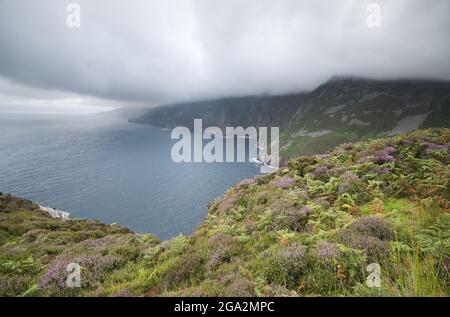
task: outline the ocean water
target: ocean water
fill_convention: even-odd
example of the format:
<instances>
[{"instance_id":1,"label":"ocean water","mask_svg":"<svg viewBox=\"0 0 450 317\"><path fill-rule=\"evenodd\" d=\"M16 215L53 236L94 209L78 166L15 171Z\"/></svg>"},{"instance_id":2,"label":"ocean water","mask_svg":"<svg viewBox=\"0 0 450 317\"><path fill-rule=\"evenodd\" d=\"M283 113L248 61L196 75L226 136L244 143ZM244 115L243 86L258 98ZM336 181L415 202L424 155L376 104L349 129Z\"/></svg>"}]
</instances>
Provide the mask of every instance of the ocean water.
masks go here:
<instances>
[{"instance_id":1,"label":"ocean water","mask_svg":"<svg viewBox=\"0 0 450 317\"><path fill-rule=\"evenodd\" d=\"M133 124L123 120L90 115L25 114L0 112L0 191L29 199L41 204L70 212L73 218L94 218L106 223L117 223L138 232L154 233L164 240L182 233L190 234L205 218L208 204L242 179L255 176L259 171L258 167L250 163L175 163L171 160L170 151L175 140L171 140L169 131L163 131L156 127Z\"/></svg>"}]
</instances>

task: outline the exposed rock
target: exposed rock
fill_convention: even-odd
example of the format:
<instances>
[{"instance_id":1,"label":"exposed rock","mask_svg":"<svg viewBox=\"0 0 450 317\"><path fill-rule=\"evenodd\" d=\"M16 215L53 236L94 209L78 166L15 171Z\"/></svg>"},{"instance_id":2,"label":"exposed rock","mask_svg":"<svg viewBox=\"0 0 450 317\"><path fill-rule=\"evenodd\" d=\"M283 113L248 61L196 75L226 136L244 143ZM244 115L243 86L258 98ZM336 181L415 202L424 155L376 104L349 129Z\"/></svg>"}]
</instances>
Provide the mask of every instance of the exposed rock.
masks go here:
<instances>
[{"instance_id":1,"label":"exposed rock","mask_svg":"<svg viewBox=\"0 0 450 317\"><path fill-rule=\"evenodd\" d=\"M53 208L49 207L41 206L39 206L41 210L42 210L48 213L51 217L65 220L69 220L70 218L70 213L68 212Z\"/></svg>"}]
</instances>

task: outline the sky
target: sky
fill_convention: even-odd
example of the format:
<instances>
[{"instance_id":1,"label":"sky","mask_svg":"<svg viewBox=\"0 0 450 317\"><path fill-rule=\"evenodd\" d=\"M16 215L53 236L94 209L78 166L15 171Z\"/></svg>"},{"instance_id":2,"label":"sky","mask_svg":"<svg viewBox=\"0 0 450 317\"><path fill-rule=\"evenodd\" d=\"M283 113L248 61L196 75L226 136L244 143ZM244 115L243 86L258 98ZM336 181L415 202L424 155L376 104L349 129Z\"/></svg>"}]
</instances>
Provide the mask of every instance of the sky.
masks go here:
<instances>
[{"instance_id":1,"label":"sky","mask_svg":"<svg viewBox=\"0 0 450 317\"><path fill-rule=\"evenodd\" d=\"M311 90L333 76L358 76L381 79L416 78L450 79L450 0L382 0L372 1L366 0L157 0L71 0L0 0L0 108L53 106L68 109L95 107L143 106L235 96L259 94L279 94ZM68 6L71 2L79 5L80 28L73 25L73 7L68 12ZM370 23L374 13L372 3L377 4L380 11L377 27Z\"/></svg>"}]
</instances>

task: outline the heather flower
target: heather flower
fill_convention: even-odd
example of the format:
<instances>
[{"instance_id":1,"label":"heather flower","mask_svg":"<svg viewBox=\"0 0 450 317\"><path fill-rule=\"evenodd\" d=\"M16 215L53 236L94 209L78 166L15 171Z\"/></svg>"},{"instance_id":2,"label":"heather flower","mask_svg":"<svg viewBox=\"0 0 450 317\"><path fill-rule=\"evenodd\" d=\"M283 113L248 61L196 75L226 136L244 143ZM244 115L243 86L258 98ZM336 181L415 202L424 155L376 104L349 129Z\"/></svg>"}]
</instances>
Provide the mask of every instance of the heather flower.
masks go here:
<instances>
[{"instance_id":1,"label":"heather flower","mask_svg":"<svg viewBox=\"0 0 450 317\"><path fill-rule=\"evenodd\" d=\"M224 214L228 212L238 200L238 196L236 195L226 195L217 202L217 209L219 214Z\"/></svg>"},{"instance_id":2,"label":"heather flower","mask_svg":"<svg viewBox=\"0 0 450 317\"><path fill-rule=\"evenodd\" d=\"M316 204L320 206L325 209L329 209L331 205L329 201L327 199L319 197L320 198L315 199L314 202Z\"/></svg>"},{"instance_id":3,"label":"heather flower","mask_svg":"<svg viewBox=\"0 0 450 317\"><path fill-rule=\"evenodd\" d=\"M81 256L73 259L58 258L52 263L47 271L40 277L39 282L41 288L56 291L66 289L66 281L69 273L66 270L69 263L77 263L82 268L81 275L81 287L88 287L97 282L104 276L102 275L116 266L117 259L115 257L107 256Z\"/></svg>"},{"instance_id":4,"label":"heather flower","mask_svg":"<svg viewBox=\"0 0 450 317\"><path fill-rule=\"evenodd\" d=\"M267 267L266 276L267 282L282 285L286 285L289 287L293 287L297 282L299 278L303 275L306 262L306 247L297 243L293 243L288 246L279 251L279 252L276 256L271 258L272 260Z\"/></svg>"},{"instance_id":5,"label":"heather flower","mask_svg":"<svg viewBox=\"0 0 450 317\"><path fill-rule=\"evenodd\" d=\"M222 263L229 262L238 249L238 242L233 236L226 234L222 233L218 233L208 239L208 244L211 250L208 261L207 265L211 268L215 268Z\"/></svg>"},{"instance_id":6,"label":"heather flower","mask_svg":"<svg viewBox=\"0 0 450 317\"><path fill-rule=\"evenodd\" d=\"M392 155L396 152L396 149L392 147L387 147L383 149L383 150L375 152L374 159L373 158L374 163L381 164L395 161L395 159Z\"/></svg>"},{"instance_id":7,"label":"heather flower","mask_svg":"<svg viewBox=\"0 0 450 317\"><path fill-rule=\"evenodd\" d=\"M374 158L373 153L372 153L368 151L364 151L360 153L360 158L356 161L361 164L366 163L373 162L374 160Z\"/></svg>"},{"instance_id":8,"label":"heather flower","mask_svg":"<svg viewBox=\"0 0 450 317\"><path fill-rule=\"evenodd\" d=\"M212 269L214 269L219 266L222 262L226 262L224 259L223 255L219 252L212 252L209 257L208 259L207 266Z\"/></svg>"},{"instance_id":9,"label":"heather flower","mask_svg":"<svg viewBox=\"0 0 450 317\"><path fill-rule=\"evenodd\" d=\"M362 204L371 201L372 197L368 188L367 184L356 175L351 172L347 172L341 175L339 186L337 190L338 195L348 194L352 195L353 200L357 204Z\"/></svg>"},{"instance_id":10,"label":"heather flower","mask_svg":"<svg viewBox=\"0 0 450 317\"><path fill-rule=\"evenodd\" d=\"M426 149L429 150L435 150L448 149L450 147L450 143L444 144L444 145L432 143L433 142L425 142L424 144Z\"/></svg>"},{"instance_id":11,"label":"heather flower","mask_svg":"<svg viewBox=\"0 0 450 317\"><path fill-rule=\"evenodd\" d=\"M387 154L388 155L394 155L392 154L396 153L396 149L393 147L388 147L384 148L383 152Z\"/></svg>"},{"instance_id":12,"label":"heather flower","mask_svg":"<svg viewBox=\"0 0 450 317\"><path fill-rule=\"evenodd\" d=\"M378 174L383 175L389 174L393 171L392 170L391 168L383 167L379 168L381 167L375 169L375 170Z\"/></svg>"},{"instance_id":13,"label":"heather flower","mask_svg":"<svg viewBox=\"0 0 450 317\"><path fill-rule=\"evenodd\" d=\"M311 209L307 206L305 206L300 209L296 207L292 206L288 206L283 208L280 212L284 217L283 224L283 228L287 228L294 231L301 232L305 229L308 219L309 214L311 213Z\"/></svg>"},{"instance_id":14,"label":"heather flower","mask_svg":"<svg viewBox=\"0 0 450 317\"><path fill-rule=\"evenodd\" d=\"M252 282L252 281L247 278L242 277L238 279L233 281L232 281L230 285L226 287L225 294L225 296L236 297L251 297L255 296L254 286Z\"/></svg>"},{"instance_id":15,"label":"heather flower","mask_svg":"<svg viewBox=\"0 0 450 317\"><path fill-rule=\"evenodd\" d=\"M373 256L377 254L386 252L388 249L387 241L392 240L393 233L389 224L383 219L379 217L375 217L364 217L360 218L341 231L339 234L341 241L345 244L353 248L365 250L366 254L370 256Z\"/></svg>"},{"instance_id":16,"label":"heather flower","mask_svg":"<svg viewBox=\"0 0 450 317\"><path fill-rule=\"evenodd\" d=\"M200 254L192 249L190 249L189 252L184 253L178 257L176 257L166 270L161 273L162 278L166 281L168 287L172 289L175 285L179 285L183 281L189 280L192 276L202 268L202 258Z\"/></svg>"},{"instance_id":17,"label":"heather flower","mask_svg":"<svg viewBox=\"0 0 450 317\"><path fill-rule=\"evenodd\" d=\"M276 182L275 185L278 188L287 188L293 185L294 185L295 182L294 179L290 178L290 177L285 175Z\"/></svg>"},{"instance_id":18,"label":"heather flower","mask_svg":"<svg viewBox=\"0 0 450 317\"><path fill-rule=\"evenodd\" d=\"M39 280L40 287L43 289L47 289L52 288L61 290L65 288L66 286L67 273L66 268L70 261L64 260L56 260L50 267L47 272L42 275Z\"/></svg>"},{"instance_id":19,"label":"heather flower","mask_svg":"<svg viewBox=\"0 0 450 317\"><path fill-rule=\"evenodd\" d=\"M433 158L445 164L450 161L449 160L449 155L450 143L442 144L438 144L430 142L423 142L420 150L417 155L419 158L424 159Z\"/></svg>"},{"instance_id":20,"label":"heather flower","mask_svg":"<svg viewBox=\"0 0 450 317\"><path fill-rule=\"evenodd\" d=\"M324 261L326 261L337 258L340 256L340 251L337 245L332 243L326 242L322 242L318 243L316 251L316 256L319 260Z\"/></svg>"},{"instance_id":21,"label":"heather flower","mask_svg":"<svg viewBox=\"0 0 450 317\"><path fill-rule=\"evenodd\" d=\"M362 234L371 235L383 240L389 240L393 238L393 233L390 225L387 221L380 217L374 216L365 216L367 217L362 217L357 220L348 226L348 228L354 231Z\"/></svg>"},{"instance_id":22,"label":"heather flower","mask_svg":"<svg viewBox=\"0 0 450 317\"><path fill-rule=\"evenodd\" d=\"M250 297L255 296L254 286L252 281L238 273L232 272L222 277L219 281L221 285L225 285L225 292L224 296L237 297Z\"/></svg>"},{"instance_id":23,"label":"heather flower","mask_svg":"<svg viewBox=\"0 0 450 317\"><path fill-rule=\"evenodd\" d=\"M378 153L377 151L374 157L374 163L381 164L390 162L394 162L395 160L396 159L392 156L387 154L382 151L379 151Z\"/></svg>"},{"instance_id":24,"label":"heather flower","mask_svg":"<svg viewBox=\"0 0 450 317\"><path fill-rule=\"evenodd\" d=\"M311 208L305 205L305 206L302 207L299 212L301 216L306 217L312 212Z\"/></svg>"},{"instance_id":25,"label":"heather flower","mask_svg":"<svg viewBox=\"0 0 450 317\"><path fill-rule=\"evenodd\" d=\"M21 294L29 288L29 283L30 283L29 279L25 276L19 275L2 275L0 278L0 296L5 297L13 297Z\"/></svg>"},{"instance_id":26,"label":"heather flower","mask_svg":"<svg viewBox=\"0 0 450 317\"><path fill-rule=\"evenodd\" d=\"M326 173L330 170L329 169L327 166L322 165L322 166L317 167L314 172L316 174L321 174Z\"/></svg>"},{"instance_id":27,"label":"heather flower","mask_svg":"<svg viewBox=\"0 0 450 317\"><path fill-rule=\"evenodd\" d=\"M352 193L359 190L359 186L358 185L359 181L360 181L358 176L351 172L348 171L341 175L340 180L340 184L338 190L338 194L348 193Z\"/></svg>"},{"instance_id":28,"label":"heather flower","mask_svg":"<svg viewBox=\"0 0 450 317\"><path fill-rule=\"evenodd\" d=\"M297 262L302 261L306 253L306 247L300 244L291 244L291 245L282 250L280 254L281 254L282 258L290 262Z\"/></svg>"},{"instance_id":29,"label":"heather flower","mask_svg":"<svg viewBox=\"0 0 450 317\"><path fill-rule=\"evenodd\" d=\"M253 179L245 179L243 180L237 184L237 188L245 187L249 187L247 186L254 184L256 181Z\"/></svg>"},{"instance_id":30,"label":"heather flower","mask_svg":"<svg viewBox=\"0 0 450 317\"><path fill-rule=\"evenodd\" d=\"M348 171L344 173L340 176L341 181L348 181L353 182L351 181L356 181L360 178L357 175L352 172Z\"/></svg>"},{"instance_id":31,"label":"heather flower","mask_svg":"<svg viewBox=\"0 0 450 317\"><path fill-rule=\"evenodd\" d=\"M322 166L318 166L314 171L313 174L316 179L322 180L324 181L328 179L330 175L330 168L324 165L320 165Z\"/></svg>"}]
</instances>

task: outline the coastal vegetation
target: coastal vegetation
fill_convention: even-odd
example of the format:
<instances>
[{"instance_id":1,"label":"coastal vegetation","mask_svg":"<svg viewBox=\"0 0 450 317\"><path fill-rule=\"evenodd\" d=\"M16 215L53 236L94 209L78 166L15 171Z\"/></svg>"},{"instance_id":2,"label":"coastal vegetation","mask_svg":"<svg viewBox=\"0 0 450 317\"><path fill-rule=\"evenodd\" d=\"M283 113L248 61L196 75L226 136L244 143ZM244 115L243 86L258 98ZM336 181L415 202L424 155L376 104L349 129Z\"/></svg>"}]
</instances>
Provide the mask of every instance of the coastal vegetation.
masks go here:
<instances>
[{"instance_id":1,"label":"coastal vegetation","mask_svg":"<svg viewBox=\"0 0 450 317\"><path fill-rule=\"evenodd\" d=\"M364 142L343 144L323 154L295 158L275 173L244 180L210 204L206 220L190 235L182 235L163 241L150 234L136 234L121 226L103 224L95 220L55 219L32 202L9 195L0 195L0 296L449 296L450 242L450 129L425 129L388 138L368 140ZM66 286L68 263L78 263L81 268L81 287L70 288ZM371 273L367 269L374 263L379 266L380 287L371 287L367 280Z\"/></svg>"}]
</instances>

